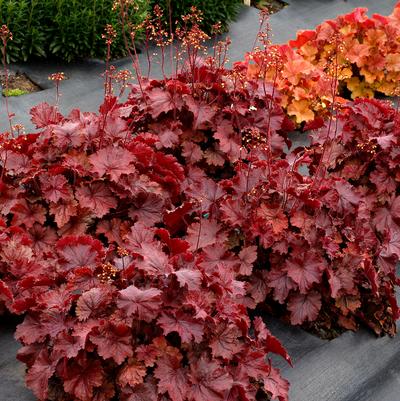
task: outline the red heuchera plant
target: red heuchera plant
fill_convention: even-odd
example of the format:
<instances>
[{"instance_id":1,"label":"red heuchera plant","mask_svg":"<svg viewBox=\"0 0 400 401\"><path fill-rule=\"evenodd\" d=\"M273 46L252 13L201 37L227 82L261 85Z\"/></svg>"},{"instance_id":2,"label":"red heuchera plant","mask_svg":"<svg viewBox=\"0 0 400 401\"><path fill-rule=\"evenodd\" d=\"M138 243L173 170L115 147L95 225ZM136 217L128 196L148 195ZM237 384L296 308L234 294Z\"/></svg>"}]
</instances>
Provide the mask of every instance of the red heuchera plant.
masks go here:
<instances>
[{"instance_id":1,"label":"red heuchera plant","mask_svg":"<svg viewBox=\"0 0 400 401\"><path fill-rule=\"evenodd\" d=\"M66 119L54 107L44 104L32 110L32 120L42 132L12 139L3 138L2 159L2 214L0 242L1 301L12 313L27 313L24 322L18 327L16 336L26 346L19 352L19 359L28 365L27 384L40 400L110 400L116 397L122 400L134 400L140 397L145 400L199 401L212 400L255 400L256 395L267 394L275 399L287 400L288 384L265 357L272 351L291 362L285 350L266 328L261 318L250 323L245 306L245 284L242 279L252 271L252 248L233 249L221 224L211 215L204 215L182 192L182 184L185 180L184 170L175 158L158 150L162 145L158 137L147 132L132 136L126 116L132 115L132 104L119 105L115 98L107 97L98 115L74 111Z\"/></svg>"},{"instance_id":2,"label":"red heuchera plant","mask_svg":"<svg viewBox=\"0 0 400 401\"><path fill-rule=\"evenodd\" d=\"M222 224L232 245L241 249L239 256L243 261L239 273L247 276L253 262L256 268L247 281L247 306L252 308L268 299L266 307L274 313L280 310L294 324L313 323L329 329L343 328L356 329L360 320L366 322L379 334L387 333L394 335L396 328L395 322L399 315L394 290L396 281L395 264L398 258L395 254L387 255L391 247L398 247L397 235L382 237L372 222L378 209L364 198L364 193L342 178L332 176L318 179L299 173L299 165L311 163L310 149L293 155L286 160L275 160L270 164L264 160L258 160L248 164L243 163L236 165L235 176L213 185L194 169L187 180L187 192L199 201L212 193L214 197L201 204L203 212L213 213ZM271 300L278 302L271 308Z\"/></svg>"},{"instance_id":3,"label":"red heuchera plant","mask_svg":"<svg viewBox=\"0 0 400 401\"><path fill-rule=\"evenodd\" d=\"M267 295L285 306L294 325L318 320L328 327L337 321L340 327L355 329L360 318L371 325L377 333L394 333L398 313L394 293L394 272L393 267L377 278L373 275L380 270L375 257L385 243L370 224L369 218L373 216L373 209L364 213L362 194L347 181L319 173L310 178L297 172L301 164L313 163L308 156L311 150L295 151L282 160L286 121L277 102L280 98L276 88L265 83L264 79L248 77L246 64L237 64L233 72L204 64L193 68L196 80L186 73L164 83L150 82L144 95L139 89L133 91L128 102L140 113L133 113L130 117L138 129L161 132L163 127L167 127L168 141L163 146L182 160L188 167L188 175L183 187L188 201L180 207L183 214L196 209L202 215L212 216L223 225L228 243L239 255L243 248L249 249L241 255L255 262L260 269L250 281L247 305L253 307L264 300ZM205 220L203 230L214 233L203 239L208 243L212 243L217 228ZM199 92L203 95L201 111L193 110L191 103ZM210 91L204 90L204 78L210 76ZM163 108L152 106L154 99L162 100ZM219 155L218 159L207 157L211 149ZM148 101L147 91L158 96ZM226 250L222 249L219 256L227 257ZM358 248L352 244L356 237L358 242ZM180 127L174 134L171 126ZM306 221L300 226L300 215ZM308 294L312 302L306 302ZM306 248L311 252L303 255ZM255 120L254 115L263 117ZM388 305L390 313L385 312ZM371 238L363 239L368 234Z\"/></svg>"},{"instance_id":4,"label":"red heuchera plant","mask_svg":"<svg viewBox=\"0 0 400 401\"><path fill-rule=\"evenodd\" d=\"M373 261L377 268L377 277L389 287L394 283L399 282L396 278L396 262L400 256L399 247L399 220L398 209L399 182L400 178L398 149L400 142L400 120L398 110L394 109L390 102L370 99L357 99L354 103L350 103L341 109L337 117L335 130L326 126L311 134L312 144L310 149L312 157L311 174L317 174L320 165L326 166L328 175L345 179L355 187L362 198L362 212L379 239L381 246L373 255ZM320 147L323 142L326 146Z\"/></svg>"},{"instance_id":5,"label":"red heuchera plant","mask_svg":"<svg viewBox=\"0 0 400 401\"><path fill-rule=\"evenodd\" d=\"M127 103L121 105L111 93L111 68L106 70L105 99L98 115L75 110L64 118L55 106L41 104L32 110L32 121L41 132L16 138L2 137L1 157L2 215L0 242L0 301L11 313L26 314L24 322L18 327L16 336L24 345L18 356L28 367L26 382L40 400L139 400L206 401L253 400L264 395L283 401L287 400L288 384L266 358L272 351L291 361L281 344L269 332L259 317L250 322L245 305L246 290L243 278L251 273L255 249L231 244L228 234L213 213L205 213L195 198L182 192L187 172L173 155L166 155L165 148L179 155L181 146L187 154L180 158L188 164L201 164L210 176L217 176L222 166L240 158L242 133L254 125L271 127L268 140L280 155L284 141L276 132L284 128L284 115L265 85L259 86L246 81L240 65L232 72L210 61L202 67L194 52L189 54L188 65L177 78L155 82L139 76ZM267 122L263 112L255 113L258 104L271 106ZM233 130L228 127L236 119Z\"/></svg>"}]
</instances>

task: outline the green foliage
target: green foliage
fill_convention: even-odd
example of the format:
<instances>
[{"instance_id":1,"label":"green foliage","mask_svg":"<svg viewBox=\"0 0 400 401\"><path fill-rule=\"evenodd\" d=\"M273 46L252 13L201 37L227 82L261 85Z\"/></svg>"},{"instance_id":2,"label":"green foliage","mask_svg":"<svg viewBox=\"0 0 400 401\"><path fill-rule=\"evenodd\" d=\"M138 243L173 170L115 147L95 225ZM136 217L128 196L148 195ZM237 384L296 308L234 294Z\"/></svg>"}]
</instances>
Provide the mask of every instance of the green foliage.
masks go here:
<instances>
[{"instance_id":1,"label":"green foliage","mask_svg":"<svg viewBox=\"0 0 400 401\"><path fill-rule=\"evenodd\" d=\"M20 96L29 93L28 91L17 88L15 89L3 89L3 96L7 97L16 96Z\"/></svg>"},{"instance_id":2,"label":"green foliage","mask_svg":"<svg viewBox=\"0 0 400 401\"><path fill-rule=\"evenodd\" d=\"M9 61L26 61L33 57L47 57L52 56L69 62L75 59L88 57L97 58L104 58L106 51L106 47L101 36L107 23L113 25L117 32L117 36L113 44L111 54L113 58L125 55L125 48L117 11L113 9L113 0L0 0L0 24L7 24L13 34L14 40L8 43L7 52ZM148 11L148 0L135 0L135 6L131 7L129 18L131 23L136 25L143 21Z\"/></svg>"},{"instance_id":3,"label":"green foliage","mask_svg":"<svg viewBox=\"0 0 400 401\"><path fill-rule=\"evenodd\" d=\"M171 9L171 18L173 25L180 24L181 20L181 16L186 15L190 13L190 8L194 6L203 13L203 22L201 27L206 33L211 33L211 29L214 24L221 22L223 30L227 30L229 22L231 22L236 16L244 0L151 0L152 9L157 3L164 11L165 17L168 21Z\"/></svg>"}]
</instances>

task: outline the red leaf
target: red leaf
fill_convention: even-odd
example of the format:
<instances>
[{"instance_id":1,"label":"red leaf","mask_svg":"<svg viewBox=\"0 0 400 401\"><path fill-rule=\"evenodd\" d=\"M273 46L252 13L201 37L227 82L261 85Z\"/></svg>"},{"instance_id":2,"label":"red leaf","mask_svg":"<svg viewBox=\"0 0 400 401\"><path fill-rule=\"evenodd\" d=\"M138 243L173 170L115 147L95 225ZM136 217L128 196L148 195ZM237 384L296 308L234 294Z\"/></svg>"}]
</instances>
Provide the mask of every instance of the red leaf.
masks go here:
<instances>
[{"instance_id":1,"label":"red leaf","mask_svg":"<svg viewBox=\"0 0 400 401\"><path fill-rule=\"evenodd\" d=\"M44 128L52 124L56 124L62 121L63 117L58 111L57 107L51 106L47 103L42 103L32 108L30 112L31 116L31 120L34 125L38 128Z\"/></svg>"},{"instance_id":2,"label":"red leaf","mask_svg":"<svg viewBox=\"0 0 400 401\"><path fill-rule=\"evenodd\" d=\"M58 174L56 175L44 174L40 176L41 188L44 196L47 200L53 202L57 202L60 200L69 200L71 196L71 192L66 179L63 175Z\"/></svg>"},{"instance_id":3,"label":"red leaf","mask_svg":"<svg viewBox=\"0 0 400 401\"><path fill-rule=\"evenodd\" d=\"M254 323L254 327L257 337L257 339L262 340L263 344L265 343L265 348L268 352L272 352L283 357L292 367L292 362L290 356L277 338L271 334L271 332L267 329L265 324L261 317L257 316L254 320L253 325Z\"/></svg>"},{"instance_id":4,"label":"red leaf","mask_svg":"<svg viewBox=\"0 0 400 401\"><path fill-rule=\"evenodd\" d=\"M158 320L158 323L162 328L165 334L166 335L172 332L177 332L181 338L182 342L189 343L193 341L197 343L201 342L204 332L203 325L194 319L187 315L181 312L177 312L176 316L168 315L164 312Z\"/></svg>"},{"instance_id":5,"label":"red leaf","mask_svg":"<svg viewBox=\"0 0 400 401\"><path fill-rule=\"evenodd\" d=\"M389 257L393 255L396 255L399 259L400 257L400 230L394 230L396 231L389 232L388 238L385 242L381 254L382 257Z\"/></svg>"},{"instance_id":6,"label":"red leaf","mask_svg":"<svg viewBox=\"0 0 400 401\"><path fill-rule=\"evenodd\" d=\"M84 341L79 337L70 335L66 333L61 333L63 334L59 335L54 343L54 351L57 355L68 358L68 359L75 358L78 354L84 347L86 341Z\"/></svg>"},{"instance_id":7,"label":"red leaf","mask_svg":"<svg viewBox=\"0 0 400 401\"><path fill-rule=\"evenodd\" d=\"M365 261L364 259L364 270L367 277L371 285L373 295L379 297L379 288L378 275L375 269L375 268L370 260L366 259Z\"/></svg>"},{"instance_id":8,"label":"red leaf","mask_svg":"<svg viewBox=\"0 0 400 401\"><path fill-rule=\"evenodd\" d=\"M12 172L15 174L21 174L28 173L31 167L31 159L25 154L16 153L12 151L5 151L1 158L4 160L6 160L5 167L8 172Z\"/></svg>"},{"instance_id":9,"label":"red leaf","mask_svg":"<svg viewBox=\"0 0 400 401\"><path fill-rule=\"evenodd\" d=\"M55 289L46 291L46 292L39 294L37 299L37 303L45 308L50 309L54 309L61 312L67 312L69 311L74 297L69 290L68 291L64 285L60 287L56 287ZM49 282L53 285L53 280Z\"/></svg>"},{"instance_id":10,"label":"red leaf","mask_svg":"<svg viewBox=\"0 0 400 401\"><path fill-rule=\"evenodd\" d=\"M15 263L17 261L24 261L25 263L31 261L33 258L33 254L32 250L30 246L22 245L20 241L12 240L5 243L0 249L0 255L4 262L7 262L11 264Z\"/></svg>"},{"instance_id":11,"label":"red leaf","mask_svg":"<svg viewBox=\"0 0 400 401\"><path fill-rule=\"evenodd\" d=\"M242 358L240 363L239 368L242 374L246 377L250 377L257 380L262 380L269 374L270 370L270 366L267 362L265 357L265 353L257 350L258 351L251 351L247 352Z\"/></svg>"},{"instance_id":12,"label":"red leaf","mask_svg":"<svg viewBox=\"0 0 400 401\"><path fill-rule=\"evenodd\" d=\"M22 323L17 326L15 334L15 338L20 341L27 345L37 343L39 343L43 341L47 333L43 326L41 321L35 316L27 315Z\"/></svg>"},{"instance_id":13,"label":"red leaf","mask_svg":"<svg viewBox=\"0 0 400 401\"><path fill-rule=\"evenodd\" d=\"M201 177L201 181L195 185L190 185L186 190L189 195L195 199L199 200L201 203L200 209L205 212L211 208L217 206L217 201L222 198L225 194L225 192L219 184L210 179L202 178Z\"/></svg>"},{"instance_id":14,"label":"red leaf","mask_svg":"<svg viewBox=\"0 0 400 401\"><path fill-rule=\"evenodd\" d=\"M63 148L70 146L73 147L79 147L84 142L85 138L85 131L81 127L81 122L67 121L63 123L54 127L53 127L52 131L55 145L58 147Z\"/></svg>"},{"instance_id":15,"label":"red leaf","mask_svg":"<svg viewBox=\"0 0 400 401\"><path fill-rule=\"evenodd\" d=\"M76 312L78 319L81 321L87 320L92 314L96 314L100 307L105 301L107 297L105 292L100 288L93 288L88 291L84 292L77 301Z\"/></svg>"},{"instance_id":16,"label":"red leaf","mask_svg":"<svg viewBox=\"0 0 400 401\"><path fill-rule=\"evenodd\" d=\"M174 273L178 280L181 286L185 287L186 284L189 291L199 291L201 286L202 280L202 276L201 272L197 270L185 269L181 269L179 270L174 272Z\"/></svg>"},{"instance_id":17,"label":"red leaf","mask_svg":"<svg viewBox=\"0 0 400 401\"><path fill-rule=\"evenodd\" d=\"M373 222L377 230L382 234L386 231L400 230L399 225L393 219L400 219L400 197L396 197L393 201L390 209L384 207L377 209Z\"/></svg>"},{"instance_id":18,"label":"red leaf","mask_svg":"<svg viewBox=\"0 0 400 401\"><path fill-rule=\"evenodd\" d=\"M256 303L264 302L270 290L267 285L268 281L267 276L267 272L264 270L260 272L255 271L250 278L250 281L248 291L249 295L253 298ZM288 276L285 274L286 278Z\"/></svg>"},{"instance_id":19,"label":"red leaf","mask_svg":"<svg viewBox=\"0 0 400 401\"><path fill-rule=\"evenodd\" d=\"M257 257L257 247L255 246L248 246L250 247L243 248L238 255L240 260L239 274L246 275L251 275L253 267L253 263L256 261Z\"/></svg>"},{"instance_id":20,"label":"red leaf","mask_svg":"<svg viewBox=\"0 0 400 401\"><path fill-rule=\"evenodd\" d=\"M220 228L219 224L214 220L201 219L200 223L192 223L188 228L188 235L186 239L190 244L190 250L195 251L200 248L203 248L207 246L215 243L217 238L217 234Z\"/></svg>"},{"instance_id":21,"label":"red leaf","mask_svg":"<svg viewBox=\"0 0 400 401\"><path fill-rule=\"evenodd\" d=\"M174 128L176 129L166 127L163 125L153 124L152 123L151 128L156 133L157 133L159 140L162 146L166 148L173 148L176 146L175 145L179 144L179 135L183 132L178 128Z\"/></svg>"},{"instance_id":22,"label":"red leaf","mask_svg":"<svg viewBox=\"0 0 400 401\"><path fill-rule=\"evenodd\" d=\"M144 320L150 322L157 317L160 312L161 299L160 301L161 292L160 290L153 288L143 290L132 285L119 292L119 298L117 302L118 307L125 311L128 316L136 315L140 320Z\"/></svg>"},{"instance_id":23,"label":"red leaf","mask_svg":"<svg viewBox=\"0 0 400 401\"><path fill-rule=\"evenodd\" d=\"M293 40L289 41L289 45L294 48L299 48L309 41L315 38L316 34L316 31L312 30L302 30L297 33L297 36L296 40Z\"/></svg>"},{"instance_id":24,"label":"red leaf","mask_svg":"<svg viewBox=\"0 0 400 401\"><path fill-rule=\"evenodd\" d=\"M84 208L79 210L76 216L72 216L68 222L57 231L60 236L80 236L85 235L88 231L88 225L92 222L93 216L92 212L88 208Z\"/></svg>"},{"instance_id":25,"label":"red leaf","mask_svg":"<svg viewBox=\"0 0 400 401\"><path fill-rule=\"evenodd\" d=\"M343 293L351 294L354 290L355 281L353 272L355 271L353 266L347 267L345 261L342 261L341 265L334 271L330 269L327 270L328 276L328 280L330 285L332 298L336 298Z\"/></svg>"},{"instance_id":26,"label":"red leaf","mask_svg":"<svg viewBox=\"0 0 400 401\"><path fill-rule=\"evenodd\" d=\"M159 380L158 385L158 390L160 394L167 392L173 401L183 401L187 400L186 395L189 389L188 376L187 370L182 367L181 357L170 355L172 356L164 356L158 361L157 366L154 372L154 376Z\"/></svg>"},{"instance_id":27,"label":"red leaf","mask_svg":"<svg viewBox=\"0 0 400 401\"><path fill-rule=\"evenodd\" d=\"M315 254L311 252L305 252L302 256L302 258L298 257L292 257L286 261L285 269L288 275L299 287L300 292L304 294L310 289L313 283L319 283L321 279L322 273L326 267L325 262Z\"/></svg>"},{"instance_id":28,"label":"red leaf","mask_svg":"<svg viewBox=\"0 0 400 401\"><path fill-rule=\"evenodd\" d=\"M114 218L110 220L101 220L97 226L96 234L104 234L110 244L114 242L120 246L123 246L123 238L129 231L130 226L129 222L125 221L124 222L120 219Z\"/></svg>"},{"instance_id":29,"label":"red leaf","mask_svg":"<svg viewBox=\"0 0 400 401\"><path fill-rule=\"evenodd\" d=\"M116 325L109 323L100 327L98 335L97 333L90 335L90 341L97 346L98 354L105 359L112 358L120 366L126 358L133 356L132 337L130 328L124 324Z\"/></svg>"},{"instance_id":30,"label":"red leaf","mask_svg":"<svg viewBox=\"0 0 400 401\"><path fill-rule=\"evenodd\" d=\"M137 385L133 388L129 386L122 389L122 396L121 400L128 401L150 401L159 400L157 395L157 391L155 385L150 381ZM160 399L160 401L169 401L164 399Z\"/></svg>"},{"instance_id":31,"label":"red leaf","mask_svg":"<svg viewBox=\"0 0 400 401\"><path fill-rule=\"evenodd\" d=\"M60 202L56 204L50 204L50 214L54 215L54 219L59 229L69 222L71 217L77 215L77 202L74 200L70 200L67 202Z\"/></svg>"},{"instance_id":32,"label":"red leaf","mask_svg":"<svg viewBox=\"0 0 400 401\"><path fill-rule=\"evenodd\" d=\"M53 249L54 245L58 239L58 237L54 229L50 227L45 227L41 224L35 223L32 228L28 229L29 236L32 240L32 244L33 248L36 253L45 252L51 251Z\"/></svg>"},{"instance_id":33,"label":"red leaf","mask_svg":"<svg viewBox=\"0 0 400 401\"><path fill-rule=\"evenodd\" d=\"M273 267L271 271L267 273L267 277L266 284L269 287L274 289L274 299L278 301L279 303L283 304L288 296L290 291L296 287L295 283L285 270L279 268Z\"/></svg>"},{"instance_id":34,"label":"red leaf","mask_svg":"<svg viewBox=\"0 0 400 401\"><path fill-rule=\"evenodd\" d=\"M225 161L224 154L218 150L210 148L203 153L207 162L210 166L214 166L221 167L224 165Z\"/></svg>"},{"instance_id":35,"label":"red leaf","mask_svg":"<svg viewBox=\"0 0 400 401\"><path fill-rule=\"evenodd\" d=\"M230 120L223 119L218 125L215 133L214 134L214 138L218 140L219 144L220 150L227 154L229 159L232 163L238 160L240 156L245 157L246 151L242 147L241 140L241 136L234 131L232 124Z\"/></svg>"},{"instance_id":36,"label":"red leaf","mask_svg":"<svg viewBox=\"0 0 400 401\"><path fill-rule=\"evenodd\" d=\"M209 106L205 103L199 101L190 96L186 96L185 99L186 104L191 112L193 113L193 124L192 126L193 130L206 129L211 123L211 121L214 116L216 112Z\"/></svg>"},{"instance_id":37,"label":"red leaf","mask_svg":"<svg viewBox=\"0 0 400 401\"><path fill-rule=\"evenodd\" d=\"M238 339L242 336L241 332L235 325L231 324L222 323L216 329L213 333L212 340L209 345L212 351L212 355L215 357L219 357L231 360L235 354L241 352L243 347L242 343Z\"/></svg>"},{"instance_id":38,"label":"red leaf","mask_svg":"<svg viewBox=\"0 0 400 401\"><path fill-rule=\"evenodd\" d=\"M95 359L89 358L83 353L79 357L69 361L63 372L62 377L64 381L63 385L66 392L83 401L87 401L92 400L94 388L102 385L104 374L100 361Z\"/></svg>"},{"instance_id":39,"label":"red leaf","mask_svg":"<svg viewBox=\"0 0 400 401\"><path fill-rule=\"evenodd\" d=\"M162 242L166 244L168 247L171 254L172 255L177 255L183 253L187 251L189 247L189 243L186 241L182 240L178 238L171 238L169 233L170 232L165 229L161 228L156 230L156 234L161 238Z\"/></svg>"},{"instance_id":40,"label":"red leaf","mask_svg":"<svg viewBox=\"0 0 400 401\"><path fill-rule=\"evenodd\" d=\"M303 131L316 130L324 126L324 121L323 117L316 117L315 119L306 123L303 129Z\"/></svg>"},{"instance_id":41,"label":"red leaf","mask_svg":"<svg viewBox=\"0 0 400 401\"><path fill-rule=\"evenodd\" d=\"M107 185L101 182L95 182L88 185L82 186L76 190L76 197L80 203L81 207L87 208L92 211L98 218L102 217L110 211L110 209L117 207L118 203Z\"/></svg>"},{"instance_id":42,"label":"red leaf","mask_svg":"<svg viewBox=\"0 0 400 401\"><path fill-rule=\"evenodd\" d=\"M182 143L182 156L186 158L189 164L193 164L199 161L203 158L203 153L200 146L192 142L187 141Z\"/></svg>"},{"instance_id":43,"label":"red leaf","mask_svg":"<svg viewBox=\"0 0 400 401\"><path fill-rule=\"evenodd\" d=\"M12 224L17 226L19 225L23 225L27 228L31 228L36 223L40 224L44 224L46 219L46 209L41 205L37 203L32 203L24 199L19 199L17 203L13 206L11 210L13 214Z\"/></svg>"},{"instance_id":44,"label":"red leaf","mask_svg":"<svg viewBox=\"0 0 400 401\"><path fill-rule=\"evenodd\" d=\"M190 376L193 384L189 392L189 399L193 399L193 401L220 401L224 400L224 393L231 389L233 382L232 377L214 361L208 361L203 357L191 365L191 371Z\"/></svg>"},{"instance_id":45,"label":"red leaf","mask_svg":"<svg viewBox=\"0 0 400 401\"><path fill-rule=\"evenodd\" d=\"M335 188L339 195L339 200L338 207L339 205L339 210L343 210L345 211L349 209L352 205L357 205L360 201L360 196L356 194L352 185L346 182L342 181L336 181L335 184Z\"/></svg>"},{"instance_id":46,"label":"red leaf","mask_svg":"<svg viewBox=\"0 0 400 401\"><path fill-rule=\"evenodd\" d=\"M289 401L289 383L287 380L283 379L280 373L279 369L276 369L272 366L270 372L268 376L264 378L264 387L270 394L272 399L277 399L280 401Z\"/></svg>"},{"instance_id":47,"label":"red leaf","mask_svg":"<svg viewBox=\"0 0 400 401\"><path fill-rule=\"evenodd\" d=\"M130 233L126 235L125 239L125 243L128 250L130 250L135 253L141 253L145 252L144 245L153 245L154 239L154 234L152 230L142 224L139 222L134 224L131 228Z\"/></svg>"},{"instance_id":48,"label":"red leaf","mask_svg":"<svg viewBox=\"0 0 400 401\"><path fill-rule=\"evenodd\" d=\"M147 368L141 363L137 361L133 360L134 361L128 361L121 370L118 377L118 383L122 386L128 386L134 387L134 386L142 383L147 373ZM167 379L170 380L170 376L167 376Z\"/></svg>"},{"instance_id":49,"label":"red leaf","mask_svg":"<svg viewBox=\"0 0 400 401\"><path fill-rule=\"evenodd\" d=\"M307 320L310 321L314 321L318 316L321 306L321 295L314 291L305 295L299 294L292 296L289 300L288 305L288 309L291 313L291 323L295 325L301 324Z\"/></svg>"},{"instance_id":50,"label":"red leaf","mask_svg":"<svg viewBox=\"0 0 400 401\"><path fill-rule=\"evenodd\" d=\"M257 210L257 216L262 219L266 223L271 225L273 233L277 235L281 234L283 231L287 230L288 226L288 220L286 216L281 209L269 208L267 204L263 203Z\"/></svg>"},{"instance_id":51,"label":"red leaf","mask_svg":"<svg viewBox=\"0 0 400 401\"><path fill-rule=\"evenodd\" d=\"M137 251L143 258L143 260L137 261L138 268L151 275L166 275L173 272L173 268L169 262L168 256L161 250L157 243L143 243L140 250Z\"/></svg>"},{"instance_id":52,"label":"red leaf","mask_svg":"<svg viewBox=\"0 0 400 401\"><path fill-rule=\"evenodd\" d=\"M105 255L100 241L96 240L89 236L82 236L78 237L72 236L66 236L57 243L57 247L60 253L66 262L63 265L65 269L71 269L79 267L95 267L100 259Z\"/></svg>"},{"instance_id":53,"label":"red leaf","mask_svg":"<svg viewBox=\"0 0 400 401\"><path fill-rule=\"evenodd\" d=\"M10 212L12 208L18 201L18 196L21 192L20 188L18 190L7 185L0 181L0 213L4 216L5 216L10 213Z\"/></svg>"},{"instance_id":54,"label":"red leaf","mask_svg":"<svg viewBox=\"0 0 400 401\"><path fill-rule=\"evenodd\" d=\"M152 226L162 220L162 213L164 210L164 201L162 197L156 194L149 192L145 192L147 193L142 193L132 202L133 204L129 211L129 216L134 220L142 222L145 226Z\"/></svg>"},{"instance_id":55,"label":"red leaf","mask_svg":"<svg viewBox=\"0 0 400 401\"><path fill-rule=\"evenodd\" d=\"M192 210L192 204L188 202L184 202L181 206L174 209L174 210L164 212L164 222L170 230L172 236L183 227L186 225L183 218L186 214Z\"/></svg>"},{"instance_id":56,"label":"red leaf","mask_svg":"<svg viewBox=\"0 0 400 401\"><path fill-rule=\"evenodd\" d=\"M370 180L374 185L375 183L378 193L382 193L385 192L390 193L390 194L395 192L397 187L396 184L395 180L389 175L387 171L382 169L383 168L378 167L377 169L371 172L370 176Z\"/></svg>"},{"instance_id":57,"label":"red leaf","mask_svg":"<svg viewBox=\"0 0 400 401\"><path fill-rule=\"evenodd\" d=\"M175 109L180 110L183 105L183 101L181 95L177 93L172 94L168 91L161 88L155 88L147 95L149 96L150 112L153 118L157 118L162 112L167 113Z\"/></svg>"},{"instance_id":58,"label":"red leaf","mask_svg":"<svg viewBox=\"0 0 400 401\"><path fill-rule=\"evenodd\" d=\"M0 299L5 300L11 300L13 299L13 295L10 289L6 283L2 280L0 280Z\"/></svg>"},{"instance_id":59,"label":"red leaf","mask_svg":"<svg viewBox=\"0 0 400 401\"><path fill-rule=\"evenodd\" d=\"M248 208L244 206L242 201L238 199L229 199L229 198L223 202L220 208L223 214L222 220L233 226L242 226L246 220L249 212Z\"/></svg>"},{"instance_id":60,"label":"red leaf","mask_svg":"<svg viewBox=\"0 0 400 401\"><path fill-rule=\"evenodd\" d=\"M50 360L48 352L46 349L42 349L35 361L33 365L28 371L26 378L26 384L41 401L47 399L48 393L48 380L52 377L54 373L56 368L56 364Z\"/></svg>"},{"instance_id":61,"label":"red leaf","mask_svg":"<svg viewBox=\"0 0 400 401\"><path fill-rule=\"evenodd\" d=\"M101 149L89 157L90 162L93 167L93 171L97 173L101 177L107 174L109 175L112 181L117 182L122 174L130 174L135 172L135 168L131 165L136 159L132 153L121 147L116 147L111 145L102 149Z\"/></svg>"}]
</instances>

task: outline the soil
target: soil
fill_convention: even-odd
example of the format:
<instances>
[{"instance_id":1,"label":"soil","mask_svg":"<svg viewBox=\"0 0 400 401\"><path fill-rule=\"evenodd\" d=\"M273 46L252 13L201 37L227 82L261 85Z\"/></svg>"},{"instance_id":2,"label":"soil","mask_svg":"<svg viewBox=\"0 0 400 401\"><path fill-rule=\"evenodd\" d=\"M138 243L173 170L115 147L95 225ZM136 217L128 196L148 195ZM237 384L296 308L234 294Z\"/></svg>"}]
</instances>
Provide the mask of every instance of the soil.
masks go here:
<instances>
[{"instance_id":1,"label":"soil","mask_svg":"<svg viewBox=\"0 0 400 401\"><path fill-rule=\"evenodd\" d=\"M7 89L9 90L18 89L26 93L30 93L35 92L42 90L42 88L32 81L26 74L22 73L16 73L10 72L8 78L8 82ZM6 81L4 72L0 72L0 81L3 91L6 89Z\"/></svg>"},{"instance_id":2,"label":"soil","mask_svg":"<svg viewBox=\"0 0 400 401\"><path fill-rule=\"evenodd\" d=\"M251 4L255 7L261 9L268 9L270 14L273 14L281 10L289 4L281 0L252 0Z\"/></svg>"}]
</instances>

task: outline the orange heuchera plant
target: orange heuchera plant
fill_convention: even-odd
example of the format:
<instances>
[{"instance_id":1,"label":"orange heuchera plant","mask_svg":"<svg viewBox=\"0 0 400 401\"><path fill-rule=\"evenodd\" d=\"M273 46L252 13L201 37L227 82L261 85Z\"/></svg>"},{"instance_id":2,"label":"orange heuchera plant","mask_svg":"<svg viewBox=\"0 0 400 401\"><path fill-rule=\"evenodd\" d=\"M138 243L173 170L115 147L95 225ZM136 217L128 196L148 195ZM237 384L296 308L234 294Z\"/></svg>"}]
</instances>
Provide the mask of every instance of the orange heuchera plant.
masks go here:
<instances>
[{"instance_id":1,"label":"orange heuchera plant","mask_svg":"<svg viewBox=\"0 0 400 401\"><path fill-rule=\"evenodd\" d=\"M391 15L387 17L376 14L369 18L366 14L367 8L357 8L351 13L323 23L314 30L299 33L297 39L290 42L290 46L301 56L325 72L329 69L330 58L334 49L332 38L337 36L341 44L341 50L338 56L339 74L338 79L342 81L350 92L353 99L359 97L373 97L376 91L388 95L396 94L398 80L400 79L400 43L398 39L400 35L400 3L398 3Z\"/></svg>"},{"instance_id":2,"label":"orange heuchera plant","mask_svg":"<svg viewBox=\"0 0 400 401\"><path fill-rule=\"evenodd\" d=\"M265 59L265 51L257 49L251 53L248 53L246 57L248 64L248 76L263 78L270 82L274 81L277 89L282 95L281 103L290 117L294 118L297 123L311 121L315 119L317 115L325 114L328 106L332 98L329 93L330 83L329 77L320 68L313 65L312 62L297 54L290 46L285 45L283 46L276 46L270 49L280 58L281 68L271 69L269 61Z\"/></svg>"},{"instance_id":3,"label":"orange heuchera plant","mask_svg":"<svg viewBox=\"0 0 400 401\"><path fill-rule=\"evenodd\" d=\"M265 58L265 51L256 48L245 57L248 67L248 76L253 77L258 76L274 83L282 96L282 105L290 116L298 123L309 122L329 114L334 98L337 103L344 97L358 98L363 97L374 97L376 91L391 96L399 94L400 65L400 3L398 3L391 15L387 17L376 14L369 18L366 14L367 8L358 8L346 15L340 16L334 20L326 20L314 30L301 31L295 40L283 45L270 47L270 50L280 57L280 68L271 68L271 61ZM342 97L338 97L333 89L337 90Z\"/></svg>"}]
</instances>

